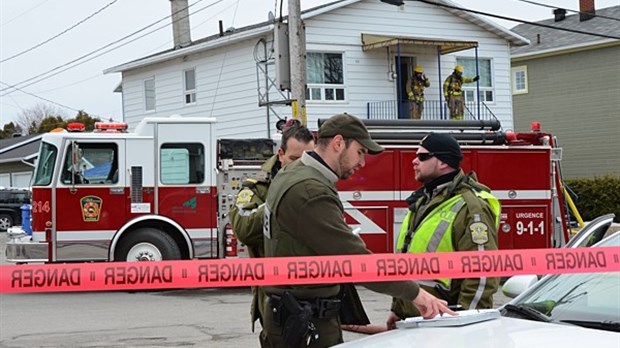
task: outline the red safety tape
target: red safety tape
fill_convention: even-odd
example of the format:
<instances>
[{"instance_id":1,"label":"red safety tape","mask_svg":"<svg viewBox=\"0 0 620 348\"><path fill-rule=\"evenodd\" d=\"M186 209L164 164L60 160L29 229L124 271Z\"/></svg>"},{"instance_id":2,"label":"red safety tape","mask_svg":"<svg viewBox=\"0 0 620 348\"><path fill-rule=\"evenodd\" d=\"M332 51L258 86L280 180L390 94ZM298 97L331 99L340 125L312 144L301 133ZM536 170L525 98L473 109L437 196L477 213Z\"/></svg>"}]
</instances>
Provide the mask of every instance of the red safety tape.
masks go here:
<instances>
[{"instance_id":1,"label":"red safety tape","mask_svg":"<svg viewBox=\"0 0 620 348\"><path fill-rule=\"evenodd\" d=\"M541 274L611 272L620 271L620 247L597 247L595 248L507 250L480 252L466 252L406 254L339 255L335 256L204 260L146 262L6 265L0 266L0 293L140 290L152 289L235 287L257 285L269 285L364 282L450 278L500 277L522 274Z\"/></svg>"}]
</instances>

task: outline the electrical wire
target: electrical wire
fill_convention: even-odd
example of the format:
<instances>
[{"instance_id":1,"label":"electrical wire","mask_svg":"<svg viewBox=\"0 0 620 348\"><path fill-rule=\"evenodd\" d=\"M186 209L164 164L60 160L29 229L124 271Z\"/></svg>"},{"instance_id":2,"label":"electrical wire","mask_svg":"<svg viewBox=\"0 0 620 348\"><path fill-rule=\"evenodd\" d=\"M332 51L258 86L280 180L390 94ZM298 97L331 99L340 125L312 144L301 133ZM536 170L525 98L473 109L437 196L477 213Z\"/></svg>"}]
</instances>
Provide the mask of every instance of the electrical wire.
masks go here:
<instances>
[{"instance_id":1,"label":"electrical wire","mask_svg":"<svg viewBox=\"0 0 620 348\"><path fill-rule=\"evenodd\" d=\"M511 17L508 17L484 12L455 6L438 3L432 1L424 0L413 0L431 5L453 9L477 14L505 20L527 24L563 31L606 38L620 40L620 37L610 35L588 32L574 29L564 28L553 26L535 22L527 21Z\"/></svg>"},{"instance_id":2,"label":"electrical wire","mask_svg":"<svg viewBox=\"0 0 620 348\"><path fill-rule=\"evenodd\" d=\"M602 15L595 13L584 12L570 9L562 8L560 8L570 12L571 12L579 14L586 14L593 17L598 17L611 20L620 21L620 18L613 17ZM527 0L515 0L522 2L531 4L543 7L554 9L558 9L559 7L536 2L535 1Z\"/></svg>"},{"instance_id":3,"label":"electrical wire","mask_svg":"<svg viewBox=\"0 0 620 348\"><path fill-rule=\"evenodd\" d=\"M4 27L3 26L8 24L19 18L20 18L30 12L48 2L50 0L46 0L34 6L18 15L5 22L1 24L0 23L0 27Z\"/></svg>"},{"instance_id":4,"label":"electrical wire","mask_svg":"<svg viewBox=\"0 0 620 348\"><path fill-rule=\"evenodd\" d=\"M1 81L0 80L0 84L2 84L26 94L39 99L43 100L52 104L54 104L63 108L78 112L81 110L79 110L74 108L57 102L51 100L34 94L23 90L19 88Z\"/></svg>"},{"instance_id":5,"label":"electrical wire","mask_svg":"<svg viewBox=\"0 0 620 348\"><path fill-rule=\"evenodd\" d=\"M27 49L20 52L2 60L0 60L0 64L10 60L20 56L37 48L57 38L73 29L83 23L95 16L119 0L114 0L109 3L92 14L81 20L75 24L56 35Z\"/></svg>"},{"instance_id":6,"label":"electrical wire","mask_svg":"<svg viewBox=\"0 0 620 348\"><path fill-rule=\"evenodd\" d=\"M110 52L120 48L138 40L155 32L165 28L169 26L169 23L162 26L135 38L129 41L123 43L115 47L113 47L90 58L86 60L80 62L72 66L67 67L50 75L40 78L39 80L33 81L21 87L24 88L45 80L78 66L93 60ZM205 7L195 11L193 14L197 13L206 9L224 0L220 0L217 2L209 5ZM8 91L0 96L1 97L6 96L14 91ZM74 62L80 59L92 54L92 52L73 61ZM8 87L1 90L2 91L8 89Z\"/></svg>"},{"instance_id":7,"label":"electrical wire","mask_svg":"<svg viewBox=\"0 0 620 348\"><path fill-rule=\"evenodd\" d=\"M117 40L103 46L77 58L73 60L51 69L45 72L10 86L0 89L0 93L18 86L24 88L47 79L67 70L71 69L98 57L102 55L106 54L138 39L169 26L171 24L166 24L143 35L137 38L110 49L94 57L71 66L67 67L67 66L77 62L92 55L129 38L163 21L171 17L172 16L167 16ZM192 13L195 14L223 1L224 0L218 0ZM204 0L199 0L188 6L188 8L201 2ZM63 68L68 67L51 75L48 74ZM8 91L0 96L2 97L14 91ZM180 20L187 17L183 17L178 19Z\"/></svg>"}]
</instances>

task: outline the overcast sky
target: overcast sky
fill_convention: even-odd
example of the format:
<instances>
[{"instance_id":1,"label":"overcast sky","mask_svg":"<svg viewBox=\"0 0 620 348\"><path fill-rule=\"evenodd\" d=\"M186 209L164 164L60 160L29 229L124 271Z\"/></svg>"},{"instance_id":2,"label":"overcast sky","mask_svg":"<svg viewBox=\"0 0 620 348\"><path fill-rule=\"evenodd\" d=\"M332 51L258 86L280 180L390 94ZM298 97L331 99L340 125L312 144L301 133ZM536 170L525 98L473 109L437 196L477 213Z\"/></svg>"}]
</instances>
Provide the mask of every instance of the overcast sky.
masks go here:
<instances>
[{"instance_id":1,"label":"overcast sky","mask_svg":"<svg viewBox=\"0 0 620 348\"><path fill-rule=\"evenodd\" d=\"M122 120L120 93L112 93L120 81L120 73L102 75L105 69L167 49L172 46L172 31L169 18L129 38L82 59L80 58L164 18L170 14L170 1L164 0L0 0L0 93L0 127L14 119L22 110L31 108L39 103L51 104L23 92L7 89L7 84L16 85L25 91L67 107L62 109L65 117L73 117L79 109L106 119ZM243 26L267 20L269 11L275 11L276 0L189 0L190 12L191 38L195 40L219 32L218 21L223 20L225 28ZM552 17L552 9L527 3L520 0L453 0L462 7L525 20L536 21ZM536 2L575 10L579 10L579 0L533 0ZM332 1L327 0L301 0L302 10ZM596 8L620 5L620 0L595 0ZM56 75L36 83L38 79L23 82L53 69ZM488 18L508 29L519 23ZM48 40L44 45L20 54ZM288 0L284 0L284 15ZM120 44L135 40L118 48ZM83 64L68 68L86 60ZM83 21L72 29L66 30Z\"/></svg>"}]
</instances>

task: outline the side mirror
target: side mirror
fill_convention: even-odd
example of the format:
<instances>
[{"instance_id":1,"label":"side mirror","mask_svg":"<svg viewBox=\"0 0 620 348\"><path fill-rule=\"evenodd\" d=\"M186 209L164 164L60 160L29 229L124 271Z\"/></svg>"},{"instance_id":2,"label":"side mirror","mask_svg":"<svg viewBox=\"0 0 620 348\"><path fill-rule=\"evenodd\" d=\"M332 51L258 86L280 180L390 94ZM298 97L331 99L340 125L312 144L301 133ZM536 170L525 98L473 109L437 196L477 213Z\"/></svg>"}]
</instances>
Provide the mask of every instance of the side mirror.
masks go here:
<instances>
[{"instance_id":1,"label":"side mirror","mask_svg":"<svg viewBox=\"0 0 620 348\"><path fill-rule=\"evenodd\" d=\"M517 275L508 279L504 284L502 288L502 291L504 295L510 298L514 298L518 296L532 286L539 280L537 275Z\"/></svg>"}]
</instances>

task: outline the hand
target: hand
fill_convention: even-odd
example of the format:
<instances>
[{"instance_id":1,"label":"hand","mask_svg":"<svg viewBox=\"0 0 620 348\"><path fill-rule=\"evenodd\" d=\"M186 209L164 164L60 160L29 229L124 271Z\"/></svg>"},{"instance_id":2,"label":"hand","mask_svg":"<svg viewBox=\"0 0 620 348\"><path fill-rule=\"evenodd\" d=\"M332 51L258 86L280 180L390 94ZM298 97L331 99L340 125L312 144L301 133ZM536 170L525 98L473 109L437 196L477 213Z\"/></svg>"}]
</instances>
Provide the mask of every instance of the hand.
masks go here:
<instances>
[{"instance_id":1,"label":"hand","mask_svg":"<svg viewBox=\"0 0 620 348\"><path fill-rule=\"evenodd\" d=\"M473 79L474 83L475 82L479 80L479 76L477 74Z\"/></svg>"},{"instance_id":2,"label":"hand","mask_svg":"<svg viewBox=\"0 0 620 348\"><path fill-rule=\"evenodd\" d=\"M433 318L439 314L443 314L458 315L457 313L449 309L447 305L447 301L438 299L423 289L421 287L418 296L413 300L413 304L417 307L422 317L426 319L430 319Z\"/></svg>"},{"instance_id":3,"label":"hand","mask_svg":"<svg viewBox=\"0 0 620 348\"><path fill-rule=\"evenodd\" d=\"M390 330L396 329L395 322L401 320L401 318L397 316L394 312L391 311L386 321L387 329Z\"/></svg>"}]
</instances>

